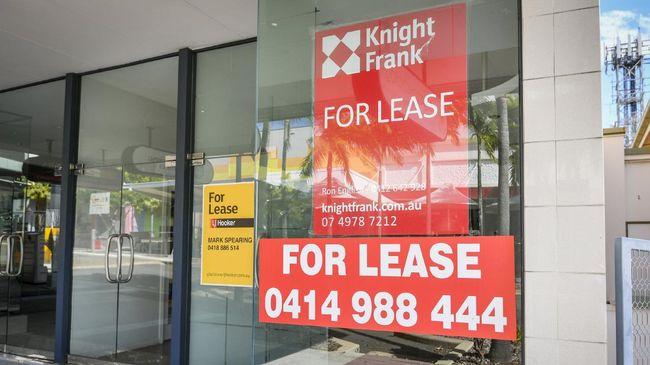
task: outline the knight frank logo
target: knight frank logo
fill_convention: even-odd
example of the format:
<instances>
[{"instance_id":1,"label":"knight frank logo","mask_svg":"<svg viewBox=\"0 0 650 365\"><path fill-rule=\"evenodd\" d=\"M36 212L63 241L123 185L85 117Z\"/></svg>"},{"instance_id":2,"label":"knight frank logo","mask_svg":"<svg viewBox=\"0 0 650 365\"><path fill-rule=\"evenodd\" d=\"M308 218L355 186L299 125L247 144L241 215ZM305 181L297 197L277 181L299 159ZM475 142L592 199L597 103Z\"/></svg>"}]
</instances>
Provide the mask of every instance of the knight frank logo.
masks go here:
<instances>
[{"instance_id":1,"label":"knight frank logo","mask_svg":"<svg viewBox=\"0 0 650 365\"><path fill-rule=\"evenodd\" d=\"M349 75L360 72L360 57L354 52L359 48L361 31L356 29L355 31L347 32L341 39L336 35L325 36L322 41L322 51L327 56L322 65L322 78L330 78L336 76L340 70ZM336 62L344 59L343 63L340 65Z\"/></svg>"},{"instance_id":2,"label":"knight frank logo","mask_svg":"<svg viewBox=\"0 0 650 365\"><path fill-rule=\"evenodd\" d=\"M361 29L347 30L353 27L346 27L346 31L341 37L341 33L326 35L322 37L322 46L321 50L325 57L322 66L321 78L325 79L332 78L342 73L350 75L365 71L389 69L423 63L423 52L427 51L436 34L434 30L435 20L431 17L420 19L416 17L404 21L362 23L356 26Z\"/></svg>"}]
</instances>

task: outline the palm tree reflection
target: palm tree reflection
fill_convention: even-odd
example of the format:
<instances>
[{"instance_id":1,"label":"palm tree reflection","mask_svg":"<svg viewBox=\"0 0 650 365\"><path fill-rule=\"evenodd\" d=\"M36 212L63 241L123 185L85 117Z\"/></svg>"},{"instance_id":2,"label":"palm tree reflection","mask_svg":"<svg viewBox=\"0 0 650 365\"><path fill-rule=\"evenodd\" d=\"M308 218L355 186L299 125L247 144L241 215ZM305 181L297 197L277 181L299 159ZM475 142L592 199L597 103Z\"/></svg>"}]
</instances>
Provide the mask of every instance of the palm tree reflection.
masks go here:
<instances>
[{"instance_id":1,"label":"palm tree reflection","mask_svg":"<svg viewBox=\"0 0 650 365\"><path fill-rule=\"evenodd\" d=\"M431 177L431 167L437 162L443 162L444 158L436 161L436 148L444 145L453 146L457 149L466 152L460 144L467 144L467 110L459 110L456 103L452 117L430 121L437 123L446 123L445 136L434 136L429 132L411 121L405 121L398 123L376 123L378 118L369 118L368 123L356 125L351 128L323 128L316 123L314 130L314 138L308 141L308 154L303 160L300 168L302 177L314 177L314 189L326 188L330 191L342 185L357 196L361 195L380 204L384 201L391 201L398 195L391 186L403 185L406 175L414 176L413 169L420 173L422 188L407 194L402 194L397 198L412 201L426 199L427 232L430 232L431 218L431 193L437 189L432 186ZM461 190L460 195L466 194L467 185L454 184ZM351 115L342 113L341 119L346 120ZM328 205L334 199L332 195L327 195ZM463 209L467 210L470 199L468 197ZM386 177L387 172L394 176L393 180ZM444 176L438 176L436 180L446 180Z\"/></svg>"}]
</instances>

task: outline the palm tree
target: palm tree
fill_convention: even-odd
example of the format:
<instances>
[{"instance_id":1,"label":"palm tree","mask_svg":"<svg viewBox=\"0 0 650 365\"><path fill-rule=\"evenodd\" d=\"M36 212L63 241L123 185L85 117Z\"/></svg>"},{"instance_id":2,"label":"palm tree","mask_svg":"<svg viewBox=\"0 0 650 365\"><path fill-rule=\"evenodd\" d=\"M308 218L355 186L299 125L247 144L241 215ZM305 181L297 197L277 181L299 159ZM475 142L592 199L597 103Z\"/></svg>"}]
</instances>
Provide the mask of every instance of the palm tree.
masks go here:
<instances>
[{"instance_id":1,"label":"palm tree","mask_svg":"<svg viewBox=\"0 0 650 365\"><path fill-rule=\"evenodd\" d=\"M262 127L262 131L260 141L260 158L259 165L258 180L261 181L266 182L268 171L268 144L270 129L270 123L268 119L264 119Z\"/></svg>"},{"instance_id":2,"label":"palm tree","mask_svg":"<svg viewBox=\"0 0 650 365\"><path fill-rule=\"evenodd\" d=\"M288 187L286 186L287 174L286 167L287 169L287 161L288 151L290 147L291 126L291 122L288 118L283 121L283 141L281 161L281 200L283 207L281 214L282 218L283 237L287 237L288 215L289 205L286 198L287 192Z\"/></svg>"},{"instance_id":3,"label":"palm tree","mask_svg":"<svg viewBox=\"0 0 650 365\"><path fill-rule=\"evenodd\" d=\"M477 178L480 234L484 234L484 210L482 185L481 153L483 149L492 161L498 164L499 217L498 232L502 235L510 235L510 186L517 186L519 182L519 172L518 167L519 163L518 144L513 148L510 144L510 134L518 135L518 120L519 101L516 95L505 95L498 97L494 100L476 107L471 106L468 121L471 132L470 138L476 140L477 148ZM489 356L494 361L504 361L512 357L512 343L508 341L497 341L491 341ZM474 344L480 355L484 357L485 341L477 339Z\"/></svg>"},{"instance_id":4,"label":"palm tree","mask_svg":"<svg viewBox=\"0 0 650 365\"><path fill-rule=\"evenodd\" d=\"M342 166L347 183L352 184L352 180L350 163L352 157L365 156L368 160L378 164L380 161L388 159L398 164L402 163L404 159L404 152L424 152L431 148L426 141L422 141L422 136L403 128L396 128L390 125L373 123L376 121L372 120L370 125L360 125L353 128L339 129L323 129L319 134L319 146L316 152L313 147L314 139L310 138L308 142L310 148L301 165L301 175L305 177L312 176L313 170L338 163ZM458 129L464 117L465 112L456 111L457 117L447 120L447 139L455 144L459 143Z\"/></svg>"},{"instance_id":5,"label":"palm tree","mask_svg":"<svg viewBox=\"0 0 650 365\"><path fill-rule=\"evenodd\" d=\"M510 235L510 186L517 186L519 181L518 164L518 150L514 148L514 154L510 142L510 134L514 131L518 136L518 124L519 100L517 95L510 94L501 96L496 99L498 122L498 146L499 156L498 160L499 172L499 235ZM513 343L506 341L493 341L490 353L490 358L495 361L508 361L512 358L513 352ZM519 148L517 141L516 148Z\"/></svg>"},{"instance_id":6,"label":"palm tree","mask_svg":"<svg viewBox=\"0 0 650 365\"><path fill-rule=\"evenodd\" d=\"M499 234L506 235L510 234L510 180L511 167L510 162L510 138L508 112L508 99L505 95L497 99L497 110L499 118L498 128L499 142L499 194Z\"/></svg>"},{"instance_id":7,"label":"palm tree","mask_svg":"<svg viewBox=\"0 0 650 365\"><path fill-rule=\"evenodd\" d=\"M287 173L286 169L287 165L287 161L288 151L290 147L291 126L291 122L288 118L283 121L283 143L281 161L281 181L284 183L287 177L286 175Z\"/></svg>"},{"instance_id":8,"label":"palm tree","mask_svg":"<svg viewBox=\"0 0 650 365\"><path fill-rule=\"evenodd\" d=\"M497 126L493 118L486 111L470 106L470 118L468 118L468 122L470 129L470 139L476 140L477 158L476 164L477 168L477 184L479 215L479 230L482 235L484 232L484 202L482 184L482 151L483 149L492 161L496 161L495 153L498 147L499 141Z\"/></svg>"},{"instance_id":9,"label":"palm tree","mask_svg":"<svg viewBox=\"0 0 650 365\"><path fill-rule=\"evenodd\" d=\"M483 152L487 153L489 158L498 165L499 173L498 189L499 193L499 234L509 235L510 213L510 186L519 186L519 165L518 142L513 146L510 142L510 137L518 135L518 119L519 101L516 95L504 95L486 103L469 107L470 111L468 121L470 128L470 137L476 141L477 147L477 176L479 215L479 226L482 235L484 228L484 210L482 186L482 168L481 161Z\"/></svg>"}]
</instances>

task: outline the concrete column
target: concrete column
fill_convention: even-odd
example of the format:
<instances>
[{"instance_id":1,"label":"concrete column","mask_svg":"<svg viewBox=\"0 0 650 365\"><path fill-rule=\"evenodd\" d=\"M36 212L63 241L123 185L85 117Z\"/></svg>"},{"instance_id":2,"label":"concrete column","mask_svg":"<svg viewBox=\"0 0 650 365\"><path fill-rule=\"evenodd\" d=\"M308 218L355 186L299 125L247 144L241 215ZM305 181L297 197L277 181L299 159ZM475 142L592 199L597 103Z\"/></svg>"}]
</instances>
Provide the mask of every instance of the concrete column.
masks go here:
<instances>
[{"instance_id":1,"label":"concrete column","mask_svg":"<svg viewBox=\"0 0 650 365\"><path fill-rule=\"evenodd\" d=\"M607 365L607 323L605 261L604 179L600 95L599 9L597 0L522 0L523 74L524 194L525 306L525 365L578 364Z\"/></svg>"}]
</instances>

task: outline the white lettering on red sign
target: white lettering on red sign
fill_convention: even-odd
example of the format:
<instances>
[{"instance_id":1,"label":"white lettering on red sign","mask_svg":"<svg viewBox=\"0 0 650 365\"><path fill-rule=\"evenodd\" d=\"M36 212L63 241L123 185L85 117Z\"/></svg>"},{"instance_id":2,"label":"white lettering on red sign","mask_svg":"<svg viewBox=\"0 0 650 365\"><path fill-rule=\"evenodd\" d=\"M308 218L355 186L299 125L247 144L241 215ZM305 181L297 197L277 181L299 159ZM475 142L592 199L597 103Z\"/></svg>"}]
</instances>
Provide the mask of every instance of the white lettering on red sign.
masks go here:
<instances>
[{"instance_id":1,"label":"white lettering on red sign","mask_svg":"<svg viewBox=\"0 0 650 365\"><path fill-rule=\"evenodd\" d=\"M378 330L405 331L419 333L493 338L513 340L516 336L514 269L514 242L512 237L486 237L328 238L278 239L262 239L259 244L260 270L260 297L263 301L259 308L260 321L265 322Z\"/></svg>"}]
</instances>

